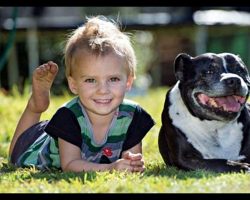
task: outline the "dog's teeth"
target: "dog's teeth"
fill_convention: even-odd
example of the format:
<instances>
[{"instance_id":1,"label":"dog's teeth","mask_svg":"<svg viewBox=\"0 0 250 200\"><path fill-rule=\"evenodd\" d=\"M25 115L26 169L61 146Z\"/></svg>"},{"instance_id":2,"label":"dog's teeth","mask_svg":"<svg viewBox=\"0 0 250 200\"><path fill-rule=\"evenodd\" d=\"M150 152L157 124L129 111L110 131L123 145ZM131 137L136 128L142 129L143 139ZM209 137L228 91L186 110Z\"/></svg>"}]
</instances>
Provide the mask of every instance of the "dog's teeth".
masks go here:
<instances>
[{"instance_id":1,"label":"dog's teeth","mask_svg":"<svg viewBox=\"0 0 250 200\"><path fill-rule=\"evenodd\" d=\"M217 109L218 106L216 102L213 98L210 98L208 102L209 105L213 107L216 107Z\"/></svg>"},{"instance_id":2,"label":"dog's teeth","mask_svg":"<svg viewBox=\"0 0 250 200\"><path fill-rule=\"evenodd\" d=\"M228 111L227 106L228 105L224 104L222 105L223 111L227 111L226 112Z\"/></svg>"}]
</instances>

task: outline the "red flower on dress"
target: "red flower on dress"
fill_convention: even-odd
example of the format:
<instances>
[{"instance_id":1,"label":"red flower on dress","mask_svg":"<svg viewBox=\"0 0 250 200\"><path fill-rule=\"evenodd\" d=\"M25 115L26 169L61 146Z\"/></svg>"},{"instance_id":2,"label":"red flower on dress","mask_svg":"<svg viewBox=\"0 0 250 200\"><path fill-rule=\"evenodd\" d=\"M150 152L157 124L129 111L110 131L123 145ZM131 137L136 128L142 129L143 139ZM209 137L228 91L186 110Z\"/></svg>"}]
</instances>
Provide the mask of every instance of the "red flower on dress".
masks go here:
<instances>
[{"instance_id":1,"label":"red flower on dress","mask_svg":"<svg viewBox=\"0 0 250 200\"><path fill-rule=\"evenodd\" d=\"M104 149L102 150L104 155L108 156L108 157L112 156L113 152L112 154L112 149L109 147L104 147L106 148L102 148Z\"/></svg>"}]
</instances>

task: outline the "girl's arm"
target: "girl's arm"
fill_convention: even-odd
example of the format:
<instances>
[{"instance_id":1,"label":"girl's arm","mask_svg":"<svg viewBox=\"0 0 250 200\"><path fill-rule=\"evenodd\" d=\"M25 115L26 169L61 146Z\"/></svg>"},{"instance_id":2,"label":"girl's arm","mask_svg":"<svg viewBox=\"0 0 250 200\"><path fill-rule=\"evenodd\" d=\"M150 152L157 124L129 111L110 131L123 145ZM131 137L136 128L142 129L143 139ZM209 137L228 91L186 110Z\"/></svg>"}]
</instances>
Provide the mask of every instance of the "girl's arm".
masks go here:
<instances>
[{"instance_id":1,"label":"girl's arm","mask_svg":"<svg viewBox=\"0 0 250 200\"><path fill-rule=\"evenodd\" d=\"M99 171L114 170L112 169L119 170L125 170L133 172L132 171L134 170L134 166L131 165L131 163L130 159L124 158L120 159L113 163L108 164L104 164L94 163L84 160L81 157L81 152L80 148L62 139L58 138L59 142L59 148L61 167L63 171L66 171L80 172L87 171Z\"/></svg>"}]
</instances>

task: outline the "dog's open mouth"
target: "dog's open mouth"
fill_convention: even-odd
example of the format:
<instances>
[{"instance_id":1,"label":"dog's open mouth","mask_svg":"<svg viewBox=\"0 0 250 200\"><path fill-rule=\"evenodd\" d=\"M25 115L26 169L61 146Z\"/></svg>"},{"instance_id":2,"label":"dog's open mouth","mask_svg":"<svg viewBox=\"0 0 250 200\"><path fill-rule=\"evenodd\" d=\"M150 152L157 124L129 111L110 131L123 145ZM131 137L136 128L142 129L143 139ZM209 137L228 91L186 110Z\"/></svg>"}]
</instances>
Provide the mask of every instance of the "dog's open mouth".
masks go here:
<instances>
[{"instance_id":1,"label":"dog's open mouth","mask_svg":"<svg viewBox=\"0 0 250 200\"><path fill-rule=\"evenodd\" d=\"M241 108L241 106L245 103L246 99L246 97L234 95L229 96L215 97L210 97L203 93L199 93L197 96L197 98L200 104L203 106L214 109L219 111L230 112L239 112Z\"/></svg>"}]
</instances>

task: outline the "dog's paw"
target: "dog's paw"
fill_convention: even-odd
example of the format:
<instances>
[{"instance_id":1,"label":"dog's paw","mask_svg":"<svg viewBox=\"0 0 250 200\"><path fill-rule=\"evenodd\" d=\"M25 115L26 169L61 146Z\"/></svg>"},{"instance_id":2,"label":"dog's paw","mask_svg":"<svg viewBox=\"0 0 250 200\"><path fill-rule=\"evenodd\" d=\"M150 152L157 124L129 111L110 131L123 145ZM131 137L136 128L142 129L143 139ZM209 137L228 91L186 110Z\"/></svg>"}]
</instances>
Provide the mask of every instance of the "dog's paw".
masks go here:
<instances>
[{"instance_id":1,"label":"dog's paw","mask_svg":"<svg viewBox=\"0 0 250 200\"><path fill-rule=\"evenodd\" d=\"M229 165L234 166L238 166L242 168L242 170L243 168L245 172L250 173L250 163L243 162L237 161L228 160L227 163Z\"/></svg>"}]
</instances>

